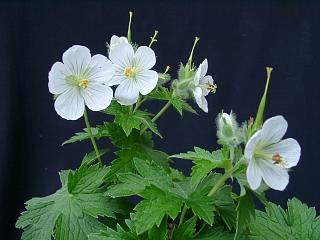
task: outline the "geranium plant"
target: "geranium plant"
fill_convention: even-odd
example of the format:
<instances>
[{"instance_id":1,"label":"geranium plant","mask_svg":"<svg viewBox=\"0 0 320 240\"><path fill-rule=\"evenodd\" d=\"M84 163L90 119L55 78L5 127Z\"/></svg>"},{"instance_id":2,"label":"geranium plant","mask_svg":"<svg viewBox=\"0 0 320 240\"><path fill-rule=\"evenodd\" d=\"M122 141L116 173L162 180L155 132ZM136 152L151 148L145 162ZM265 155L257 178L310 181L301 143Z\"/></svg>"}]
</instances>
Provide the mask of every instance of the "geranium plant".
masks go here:
<instances>
[{"instance_id":1,"label":"geranium plant","mask_svg":"<svg viewBox=\"0 0 320 240\"><path fill-rule=\"evenodd\" d=\"M208 72L208 62L206 58L197 68L193 61L194 50L199 38L195 39L189 58L181 64L177 76L171 74L168 66L163 73L156 72L156 55L152 48L157 39L157 30L147 46L140 46L131 39L131 12L127 37L113 36L108 44L108 55L92 55L87 47L75 45L65 51L61 61L54 63L49 73L49 90L54 96L54 108L63 119L74 120L84 117L85 128L63 143L64 145L82 141L90 141L94 150L84 156L79 167L74 170L63 170L59 172L62 187L50 196L32 199L26 202L26 211L22 213L15 226L23 230L21 240L139 240L154 239L158 240L219 239L289 239L320 239L320 219L313 208L309 208L296 198L289 200L286 210L266 199L265 192L271 190L284 190L289 183L289 170L298 164L301 150L298 142L292 138L283 139L288 126L284 117L277 116L264 120L263 115L272 68L267 67L267 77L266 86L255 117L239 124L233 112L229 113L221 112L216 118L217 138L220 148L213 151L197 147L186 153L179 153L171 156L155 148L152 138L162 137L155 122L171 106L182 116L186 112L197 113L188 102L194 100L201 110L208 112L206 97L209 93L215 93L217 86ZM94 127L90 126L87 110L97 111L103 115L110 115L114 117L112 122L104 122ZM186 176L169 164L176 159L192 160L193 164L190 176ZM144 106L146 101L161 101L165 103L158 113L154 114L147 111ZM255 210L255 204L259 201L265 206L265 210ZM113 154L108 148L112 145L117 149ZM111 162L104 159L106 155L114 158ZM98 146L96 141L102 139L110 140L101 142Z\"/></svg>"}]
</instances>

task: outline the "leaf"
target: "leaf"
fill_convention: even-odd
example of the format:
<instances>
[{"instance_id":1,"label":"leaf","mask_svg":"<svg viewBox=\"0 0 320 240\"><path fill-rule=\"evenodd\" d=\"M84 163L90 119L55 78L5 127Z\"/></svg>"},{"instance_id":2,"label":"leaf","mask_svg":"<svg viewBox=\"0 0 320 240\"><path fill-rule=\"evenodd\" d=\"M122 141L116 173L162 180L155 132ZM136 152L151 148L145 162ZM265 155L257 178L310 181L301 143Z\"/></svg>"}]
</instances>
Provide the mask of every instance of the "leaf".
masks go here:
<instances>
[{"instance_id":1,"label":"leaf","mask_svg":"<svg viewBox=\"0 0 320 240\"><path fill-rule=\"evenodd\" d=\"M89 235L88 239L91 240L139 240L139 238L136 234L129 231L125 231L120 225L117 225L117 229L116 231L110 228L104 231L100 231L99 233L94 233Z\"/></svg>"},{"instance_id":2,"label":"leaf","mask_svg":"<svg viewBox=\"0 0 320 240\"><path fill-rule=\"evenodd\" d=\"M83 129L83 132L79 132L77 133L69 139L63 142L62 145L68 144L76 142L90 139L90 136L87 129L85 129L87 128ZM109 133L104 129L98 127L96 128L91 128L92 135L97 139L100 139L98 138L109 136Z\"/></svg>"},{"instance_id":3,"label":"leaf","mask_svg":"<svg viewBox=\"0 0 320 240\"><path fill-rule=\"evenodd\" d=\"M81 165L85 164L89 165L93 163L95 160L104 155L110 151L109 149L99 149L99 153L98 157L95 151L91 151L91 152L85 155L82 161Z\"/></svg>"},{"instance_id":4,"label":"leaf","mask_svg":"<svg viewBox=\"0 0 320 240\"><path fill-rule=\"evenodd\" d=\"M194 240L233 240L233 234L232 234L228 232L224 231L222 227L211 227L204 231L199 234Z\"/></svg>"},{"instance_id":5,"label":"leaf","mask_svg":"<svg viewBox=\"0 0 320 240\"><path fill-rule=\"evenodd\" d=\"M175 229L173 233L172 240L193 240L193 235L195 234L196 230L196 221L197 219L194 215L193 217L184 222L183 224L176 229Z\"/></svg>"},{"instance_id":6,"label":"leaf","mask_svg":"<svg viewBox=\"0 0 320 240\"><path fill-rule=\"evenodd\" d=\"M317 218L315 208L308 208L308 206L297 199L294 198L288 201L288 209L286 210L282 209L281 207L271 203L266 207L266 212L256 211L256 219L250 225L250 229L252 237L249 238L253 239L266 240L272 239L295 240L311 240L318 239L320 235L320 217Z\"/></svg>"},{"instance_id":7,"label":"leaf","mask_svg":"<svg viewBox=\"0 0 320 240\"><path fill-rule=\"evenodd\" d=\"M150 229L149 228L148 235L148 239L166 240L167 238L167 219L165 216L162 221L159 227L155 226Z\"/></svg>"},{"instance_id":8,"label":"leaf","mask_svg":"<svg viewBox=\"0 0 320 240\"><path fill-rule=\"evenodd\" d=\"M251 219L255 217L255 211L254 204L250 196L250 194L248 190L245 195L239 198L238 203L236 210L237 211L236 226L236 232L233 240L237 240L241 236L242 232L246 229L249 224L251 220Z\"/></svg>"},{"instance_id":9,"label":"leaf","mask_svg":"<svg viewBox=\"0 0 320 240\"><path fill-rule=\"evenodd\" d=\"M111 107L109 107L102 112L115 116L114 122L120 125L128 137L131 133L133 129L141 130L140 129L140 128L142 124L144 125L160 137L162 137L160 133L158 131L156 125L151 119L151 114L147 112L139 110L133 112L130 106L123 106L116 102L116 101L112 101Z\"/></svg>"},{"instance_id":10,"label":"leaf","mask_svg":"<svg viewBox=\"0 0 320 240\"><path fill-rule=\"evenodd\" d=\"M171 194L167 194L159 189L153 187L149 187L140 195L145 199L138 203L134 209L135 211L132 218L134 222L136 229L137 234L140 234L150 229L155 225L159 227L161 223L163 218L168 215L173 219L175 219L179 213L181 209L182 203L181 199Z\"/></svg>"},{"instance_id":11,"label":"leaf","mask_svg":"<svg viewBox=\"0 0 320 240\"><path fill-rule=\"evenodd\" d=\"M33 198L26 203L26 211L22 213L15 226L24 230L21 239L24 240L51 240L54 234L56 240L88 240L87 235L105 228L98 220L98 216L105 216L114 217L114 212L121 212L120 208L115 200L103 196L102 179L106 172L106 168L100 168L96 165L88 167L84 166L75 171L65 171L60 174L63 185L57 192L47 197L39 198Z\"/></svg>"},{"instance_id":12,"label":"leaf","mask_svg":"<svg viewBox=\"0 0 320 240\"><path fill-rule=\"evenodd\" d=\"M212 152L212 153L206 150L202 149L198 147L194 147L194 151L189 151L185 153L176 154L170 157L175 158L179 158L183 159L192 160L195 165L195 166L192 167L192 184L196 184L215 168L222 167L224 163L224 161L223 163L224 157L221 150L219 150Z\"/></svg>"}]
</instances>

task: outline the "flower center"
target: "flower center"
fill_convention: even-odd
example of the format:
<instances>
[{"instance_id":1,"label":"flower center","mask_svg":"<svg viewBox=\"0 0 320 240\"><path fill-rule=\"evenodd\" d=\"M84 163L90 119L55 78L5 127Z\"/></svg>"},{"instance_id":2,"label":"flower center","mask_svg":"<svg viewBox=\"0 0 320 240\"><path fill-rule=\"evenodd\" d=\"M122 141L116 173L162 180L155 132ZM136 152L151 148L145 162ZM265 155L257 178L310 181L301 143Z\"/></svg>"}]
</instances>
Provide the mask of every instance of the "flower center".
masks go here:
<instances>
[{"instance_id":1,"label":"flower center","mask_svg":"<svg viewBox=\"0 0 320 240\"><path fill-rule=\"evenodd\" d=\"M208 90L213 93L216 93L217 87L217 86L218 85L214 84L207 83L207 90Z\"/></svg>"},{"instance_id":2,"label":"flower center","mask_svg":"<svg viewBox=\"0 0 320 240\"><path fill-rule=\"evenodd\" d=\"M78 81L78 86L84 89L86 89L88 87L89 81L86 79L82 79Z\"/></svg>"},{"instance_id":3,"label":"flower center","mask_svg":"<svg viewBox=\"0 0 320 240\"><path fill-rule=\"evenodd\" d=\"M279 164L283 163L283 159L281 155L277 153L278 154L276 154L272 156L272 160L274 161L274 164Z\"/></svg>"},{"instance_id":4,"label":"flower center","mask_svg":"<svg viewBox=\"0 0 320 240\"><path fill-rule=\"evenodd\" d=\"M137 72L137 68L135 67L126 67L124 70L123 74L128 78L132 78L135 77L135 76Z\"/></svg>"}]
</instances>

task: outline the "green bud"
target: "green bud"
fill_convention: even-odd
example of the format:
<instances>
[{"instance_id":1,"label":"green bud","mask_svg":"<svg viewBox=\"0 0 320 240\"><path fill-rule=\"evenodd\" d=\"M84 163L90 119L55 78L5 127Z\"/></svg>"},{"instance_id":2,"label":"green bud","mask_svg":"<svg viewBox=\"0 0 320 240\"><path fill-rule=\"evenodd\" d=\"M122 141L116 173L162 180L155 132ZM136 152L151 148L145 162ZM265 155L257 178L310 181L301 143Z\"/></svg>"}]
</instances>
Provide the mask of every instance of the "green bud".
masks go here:
<instances>
[{"instance_id":1,"label":"green bud","mask_svg":"<svg viewBox=\"0 0 320 240\"><path fill-rule=\"evenodd\" d=\"M237 120L236 122L235 114L232 113L228 114L223 112L218 115L216 122L218 130L217 131L217 135L219 139L219 142L228 146L232 147L236 147L240 142L239 130Z\"/></svg>"}]
</instances>

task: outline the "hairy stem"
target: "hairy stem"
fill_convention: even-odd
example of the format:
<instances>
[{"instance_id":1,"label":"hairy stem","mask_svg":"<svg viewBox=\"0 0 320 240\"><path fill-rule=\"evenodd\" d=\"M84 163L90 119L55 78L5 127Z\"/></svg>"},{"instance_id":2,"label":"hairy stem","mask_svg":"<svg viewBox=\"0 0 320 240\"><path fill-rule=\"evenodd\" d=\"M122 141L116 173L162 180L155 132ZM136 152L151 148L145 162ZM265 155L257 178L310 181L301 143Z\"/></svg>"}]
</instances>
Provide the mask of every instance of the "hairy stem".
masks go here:
<instances>
[{"instance_id":1,"label":"hairy stem","mask_svg":"<svg viewBox=\"0 0 320 240\"><path fill-rule=\"evenodd\" d=\"M187 207L184 203L184 205L180 218L178 227L180 227L183 223L187 210Z\"/></svg>"},{"instance_id":2,"label":"hairy stem","mask_svg":"<svg viewBox=\"0 0 320 240\"><path fill-rule=\"evenodd\" d=\"M101 160L99 151L96 143L95 140L94 136L93 136L90 124L87 113L86 108L84 111L84 118L87 130L91 140L95 153L100 165L102 166L103 164L102 165L102 160Z\"/></svg>"},{"instance_id":3,"label":"hairy stem","mask_svg":"<svg viewBox=\"0 0 320 240\"><path fill-rule=\"evenodd\" d=\"M155 122L159 117L160 119L160 116L170 107L171 103L168 101L161 109L152 119L152 122ZM142 129L140 133L142 135L147 129L147 127L146 127Z\"/></svg>"}]
</instances>

